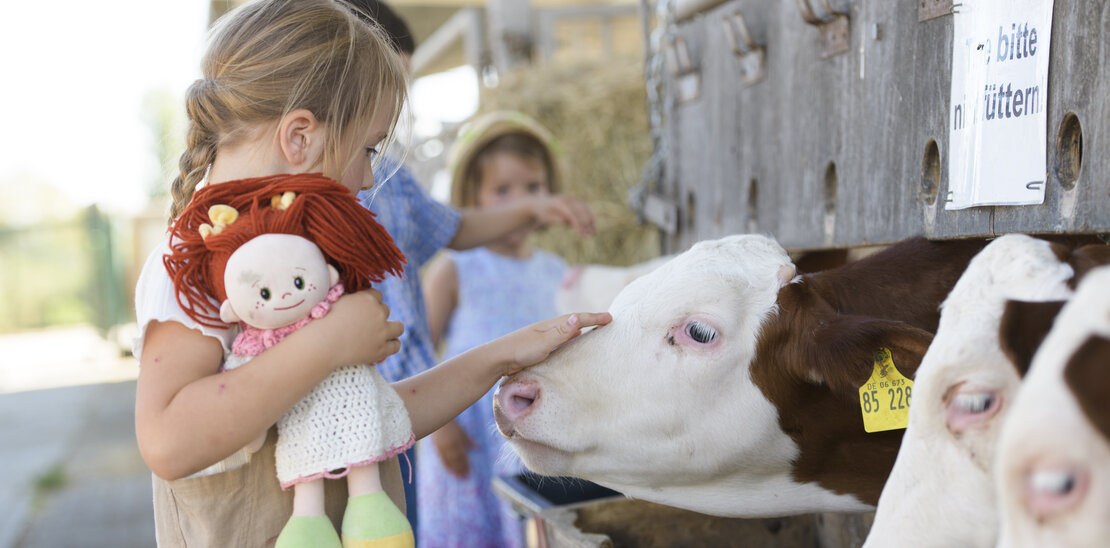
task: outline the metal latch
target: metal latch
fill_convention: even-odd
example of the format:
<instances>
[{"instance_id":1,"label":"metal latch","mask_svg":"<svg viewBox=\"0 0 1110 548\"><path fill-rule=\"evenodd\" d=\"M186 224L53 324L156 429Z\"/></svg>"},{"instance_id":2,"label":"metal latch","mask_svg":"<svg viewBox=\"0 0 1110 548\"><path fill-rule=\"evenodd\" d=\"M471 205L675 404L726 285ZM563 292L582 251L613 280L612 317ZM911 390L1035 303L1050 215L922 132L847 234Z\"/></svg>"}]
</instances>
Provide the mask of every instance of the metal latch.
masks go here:
<instances>
[{"instance_id":1,"label":"metal latch","mask_svg":"<svg viewBox=\"0 0 1110 548\"><path fill-rule=\"evenodd\" d=\"M953 0L918 0L918 21L921 22L932 19L941 17L953 13Z\"/></svg>"},{"instance_id":2,"label":"metal latch","mask_svg":"<svg viewBox=\"0 0 1110 548\"><path fill-rule=\"evenodd\" d=\"M827 0L820 0L821 9L815 11L809 0L796 0L799 11L804 21L809 24L817 27L819 32L819 50L821 57L826 59L836 55L847 53L850 49L850 26L849 19L846 14L834 12L830 7Z\"/></svg>"},{"instance_id":3,"label":"metal latch","mask_svg":"<svg viewBox=\"0 0 1110 548\"><path fill-rule=\"evenodd\" d=\"M677 97L680 102L687 102L696 99L700 94L700 74L693 63L685 40L680 36L671 39L666 48L666 58L676 81Z\"/></svg>"},{"instance_id":4,"label":"metal latch","mask_svg":"<svg viewBox=\"0 0 1110 548\"><path fill-rule=\"evenodd\" d=\"M657 226L667 234L676 234L678 227L678 209L675 204L656 194L651 193L647 193L644 199L641 211L643 218Z\"/></svg>"},{"instance_id":5,"label":"metal latch","mask_svg":"<svg viewBox=\"0 0 1110 548\"><path fill-rule=\"evenodd\" d=\"M746 86L750 86L765 78L765 53L763 47L755 43L749 31L741 11L738 9L730 15L723 15L724 33L732 49L738 56L740 60L741 82Z\"/></svg>"}]
</instances>

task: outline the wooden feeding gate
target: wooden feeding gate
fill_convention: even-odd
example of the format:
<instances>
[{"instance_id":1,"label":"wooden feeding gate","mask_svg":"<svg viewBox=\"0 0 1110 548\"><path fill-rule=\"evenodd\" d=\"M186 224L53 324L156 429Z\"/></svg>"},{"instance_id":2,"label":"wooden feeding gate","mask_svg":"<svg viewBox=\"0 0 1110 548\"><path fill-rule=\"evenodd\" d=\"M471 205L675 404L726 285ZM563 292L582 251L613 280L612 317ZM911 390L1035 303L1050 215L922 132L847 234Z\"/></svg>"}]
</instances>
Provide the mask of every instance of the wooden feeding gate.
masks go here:
<instances>
[{"instance_id":1,"label":"wooden feeding gate","mask_svg":"<svg viewBox=\"0 0 1110 548\"><path fill-rule=\"evenodd\" d=\"M1110 5L1102 0L1047 0L1051 34L1022 31L1021 22L999 29L994 55L1038 52L1049 65L1046 89L999 95L988 82L982 95L991 116L1007 100L1007 116L1045 111L1045 175L1029 180L1028 189L1044 188L1040 205L952 207L949 162L953 160L951 126L964 124L962 106L952 111L954 20L976 2L933 0L805 0L769 2L758 0L659 0L655 25L663 31L652 52L664 61L657 64L661 178L642 203L643 214L665 230L664 252L677 252L702 239L747 232L768 233L790 250L827 249L886 243L919 234L938 239L994 235L1012 232L1088 234L1110 232L1110 65L1105 57L1110 54ZM649 58L649 96L653 75Z\"/></svg>"}]
</instances>

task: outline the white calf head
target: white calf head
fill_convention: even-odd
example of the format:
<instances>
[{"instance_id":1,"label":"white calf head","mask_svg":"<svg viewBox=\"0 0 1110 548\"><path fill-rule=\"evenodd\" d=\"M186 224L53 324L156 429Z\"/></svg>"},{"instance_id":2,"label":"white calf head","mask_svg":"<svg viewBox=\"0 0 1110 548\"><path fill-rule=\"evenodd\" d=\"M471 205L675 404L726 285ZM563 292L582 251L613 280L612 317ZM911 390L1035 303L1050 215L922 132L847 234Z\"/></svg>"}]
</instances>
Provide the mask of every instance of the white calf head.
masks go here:
<instances>
[{"instance_id":1,"label":"white calf head","mask_svg":"<svg viewBox=\"0 0 1110 548\"><path fill-rule=\"evenodd\" d=\"M991 474L996 439L1020 381L1017 369L1003 353L999 341L1000 324L1008 299L1031 301L1064 300L1071 292L1066 286L1073 273L1071 267L1059 259L1048 242L1021 235L1007 235L993 241L973 259L944 302L937 332L916 373L909 423L895 465L881 495L875 521L868 538L868 546L918 545L923 546L993 546L996 532L994 495Z\"/></svg>"},{"instance_id":2,"label":"white calf head","mask_svg":"<svg viewBox=\"0 0 1110 548\"><path fill-rule=\"evenodd\" d=\"M750 381L746 370L754 355L760 323L774 311L778 291L795 273L785 250L767 237L744 235L703 242L627 286L611 304L612 324L587 333L559 350L547 362L506 380L494 405L500 430L509 438L529 468L546 475L572 475L597 481L626 493L663 492L672 487L711 483L731 471L722 467L720 455L731 455L729 466L742 466L758 471L788 462L796 448L777 428L776 410ZM667 501L666 494L653 500Z\"/></svg>"},{"instance_id":3,"label":"white calf head","mask_svg":"<svg viewBox=\"0 0 1110 548\"><path fill-rule=\"evenodd\" d=\"M901 373L911 378L928 348L939 320L938 308L982 243L978 242L934 242L914 237L844 267L793 278L793 268L782 248L766 237L738 236L702 243L628 286L612 303L613 322L559 349L546 363L504 381L494 406L499 426L529 467L543 474L580 476L636 497L711 514L753 517L819 511L855 511L873 508L897 454L903 431L866 432L858 392L872 374L875 352L885 348Z\"/></svg>"},{"instance_id":4,"label":"white calf head","mask_svg":"<svg viewBox=\"0 0 1110 548\"><path fill-rule=\"evenodd\" d=\"M1000 437L996 473L1000 514L1000 547L1053 546L1085 547L1106 546L1110 535L1110 330L1110 266L1094 270L1080 283L1074 297L1065 305L1034 357Z\"/></svg>"}]
</instances>

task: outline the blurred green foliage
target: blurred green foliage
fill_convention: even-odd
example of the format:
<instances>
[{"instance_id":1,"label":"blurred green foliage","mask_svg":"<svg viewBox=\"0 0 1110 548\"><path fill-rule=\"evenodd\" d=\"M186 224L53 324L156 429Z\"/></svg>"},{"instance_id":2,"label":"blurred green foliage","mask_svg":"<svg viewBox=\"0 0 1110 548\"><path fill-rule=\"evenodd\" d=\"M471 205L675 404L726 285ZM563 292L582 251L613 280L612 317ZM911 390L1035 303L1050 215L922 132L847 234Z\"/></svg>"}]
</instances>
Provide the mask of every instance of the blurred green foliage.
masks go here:
<instances>
[{"instance_id":1,"label":"blurred green foliage","mask_svg":"<svg viewBox=\"0 0 1110 548\"><path fill-rule=\"evenodd\" d=\"M90 207L68 221L55 221L16 226L0 225L0 332L84 323L95 324L104 331L125 319L126 309L112 242L111 221L94 207Z\"/></svg>"}]
</instances>

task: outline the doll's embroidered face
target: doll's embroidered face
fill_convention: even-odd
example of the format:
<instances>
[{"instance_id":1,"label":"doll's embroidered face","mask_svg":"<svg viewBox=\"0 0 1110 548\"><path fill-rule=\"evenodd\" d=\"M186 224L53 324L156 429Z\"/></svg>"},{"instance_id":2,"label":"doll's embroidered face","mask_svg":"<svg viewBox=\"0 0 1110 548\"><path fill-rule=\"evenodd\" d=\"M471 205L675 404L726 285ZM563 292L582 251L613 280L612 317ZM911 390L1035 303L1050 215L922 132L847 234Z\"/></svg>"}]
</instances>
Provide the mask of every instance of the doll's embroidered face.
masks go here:
<instances>
[{"instance_id":1,"label":"doll's embroidered face","mask_svg":"<svg viewBox=\"0 0 1110 548\"><path fill-rule=\"evenodd\" d=\"M230 324L240 320L259 329L273 329L291 324L307 316L315 305L325 299L331 286L338 280L338 273L326 260L317 246L305 238L287 234L265 234L249 241L233 253L227 263L224 274L224 282L228 300L221 305L221 318Z\"/></svg>"}]
</instances>

